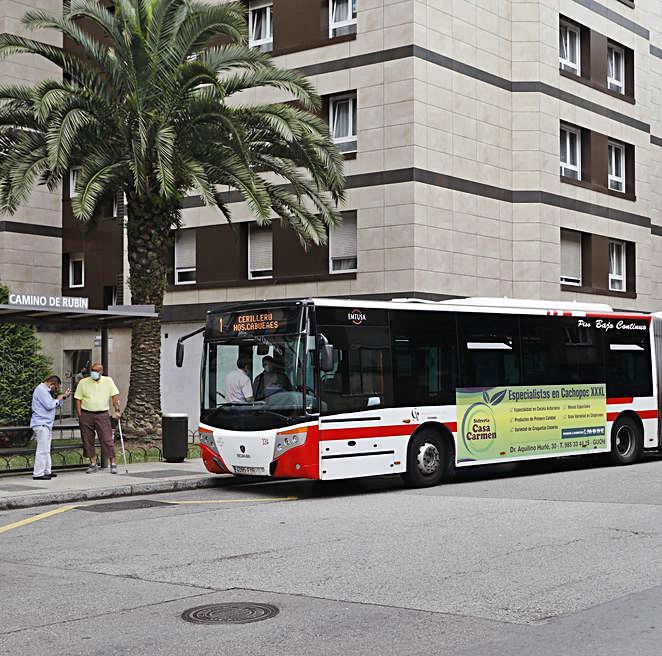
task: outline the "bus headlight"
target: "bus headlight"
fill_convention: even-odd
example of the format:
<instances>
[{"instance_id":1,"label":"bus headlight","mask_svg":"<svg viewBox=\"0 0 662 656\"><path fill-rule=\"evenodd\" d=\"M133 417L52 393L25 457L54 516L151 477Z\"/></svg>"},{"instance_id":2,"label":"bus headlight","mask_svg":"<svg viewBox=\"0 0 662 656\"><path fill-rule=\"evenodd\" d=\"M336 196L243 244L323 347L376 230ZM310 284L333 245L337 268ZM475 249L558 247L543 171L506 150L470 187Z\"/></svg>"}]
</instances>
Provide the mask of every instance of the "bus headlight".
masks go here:
<instances>
[{"instance_id":1,"label":"bus headlight","mask_svg":"<svg viewBox=\"0 0 662 656\"><path fill-rule=\"evenodd\" d=\"M278 433L276 437L274 456L279 456L286 452L291 448L303 445L306 441L307 435L307 429L296 429L295 431Z\"/></svg>"}]
</instances>

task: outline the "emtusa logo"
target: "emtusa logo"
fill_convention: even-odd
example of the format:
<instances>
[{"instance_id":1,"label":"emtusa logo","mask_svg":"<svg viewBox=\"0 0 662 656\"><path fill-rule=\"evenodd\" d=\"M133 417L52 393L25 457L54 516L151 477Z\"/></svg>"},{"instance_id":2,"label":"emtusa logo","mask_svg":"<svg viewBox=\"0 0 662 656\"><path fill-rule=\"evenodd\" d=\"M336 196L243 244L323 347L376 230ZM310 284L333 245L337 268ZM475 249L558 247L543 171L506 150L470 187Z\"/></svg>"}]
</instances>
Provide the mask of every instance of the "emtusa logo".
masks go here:
<instances>
[{"instance_id":1,"label":"emtusa logo","mask_svg":"<svg viewBox=\"0 0 662 656\"><path fill-rule=\"evenodd\" d=\"M362 312L356 309L355 309L348 313L347 317L350 321L356 325L360 325L367 320L366 315Z\"/></svg>"}]
</instances>

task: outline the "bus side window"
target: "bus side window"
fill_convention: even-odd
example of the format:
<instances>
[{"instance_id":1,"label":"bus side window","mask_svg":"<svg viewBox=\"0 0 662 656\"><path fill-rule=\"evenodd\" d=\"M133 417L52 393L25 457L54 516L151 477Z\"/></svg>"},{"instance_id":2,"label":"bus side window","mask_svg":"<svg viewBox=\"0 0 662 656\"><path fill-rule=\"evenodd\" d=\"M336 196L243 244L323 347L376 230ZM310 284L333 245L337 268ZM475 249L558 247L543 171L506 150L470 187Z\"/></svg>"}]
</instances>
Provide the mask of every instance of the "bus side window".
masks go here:
<instances>
[{"instance_id":1,"label":"bus side window","mask_svg":"<svg viewBox=\"0 0 662 656\"><path fill-rule=\"evenodd\" d=\"M391 360L387 342L387 332L384 328L331 326L322 326L322 331L334 347L334 370L327 372L321 372L321 399L328 413L354 412L370 408L390 406L392 398Z\"/></svg>"},{"instance_id":2,"label":"bus side window","mask_svg":"<svg viewBox=\"0 0 662 656\"><path fill-rule=\"evenodd\" d=\"M453 314L428 312L391 311L392 340L394 363L394 385L395 405L402 407L421 405L432 405L451 404L455 402L455 390L457 383L457 343L455 318Z\"/></svg>"},{"instance_id":3,"label":"bus side window","mask_svg":"<svg viewBox=\"0 0 662 656\"><path fill-rule=\"evenodd\" d=\"M520 384L520 346L518 317L513 315L482 314L478 315L459 315L459 337L460 343L462 382L462 387L489 387Z\"/></svg>"},{"instance_id":4,"label":"bus side window","mask_svg":"<svg viewBox=\"0 0 662 656\"><path fill-rule=\"evenodd\" d=\"M605 342L605 353L607 377L607 396L621 398L653 395L651 370L650 337L647 325L645 330L629 329L613 330L607 333ZM645 323L632 321L630 325L645 325Z\"/></svg>"},{"instance_id":5,"label":"bus side window","mask_svg":"<svg viewBox=\"0 0 662 656\"><path fill-rule=\"evenodd\" d=\"M543 385L604 382L605 376L602 332L592 327L581 326L578 318L537 316L522 316L520 322L522 346L523 374L523 384Z\"/></svg>"}]
</instances>

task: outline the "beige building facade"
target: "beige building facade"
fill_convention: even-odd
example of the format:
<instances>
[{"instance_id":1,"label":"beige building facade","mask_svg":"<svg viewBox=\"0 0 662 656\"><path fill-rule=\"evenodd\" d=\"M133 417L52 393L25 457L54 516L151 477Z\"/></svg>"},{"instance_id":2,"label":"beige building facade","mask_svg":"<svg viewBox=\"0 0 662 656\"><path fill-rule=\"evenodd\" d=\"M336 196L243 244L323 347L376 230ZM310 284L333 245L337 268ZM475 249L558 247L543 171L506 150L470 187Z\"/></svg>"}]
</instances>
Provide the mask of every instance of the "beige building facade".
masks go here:
<instances>
[{"instance_id":1,"label":"beige building facade","mask_svg":"<svg viewBox=\"0 0 662 656\"><path fill-rule=\"evenodd\" d=\"M222 302L313 296L366 298L488 296L603 302L621 309L655 311L662 307L662 5L652 0L246 0L251 46L271 52L278 65L305 73L323 98L322 113L346 159L347 189L343 227L331 232L328 245L304 252L289 231L274 223L272 230L258 230L247 206L232 192L221 190L233 213L234 227L194 197L186 199L183 230L177 234L164 310L163 390L172 389L174 339L200 324L206 310ZM39 188L19 214L0 220L0 279L16 291L88 296L96 308L129 301L126 285L126 241L116 217L110 217L104 238L83 241L71 217L69 184L57 195ZM36 81L58 73L42 63L18 57L0 65L5 80ZM197 367L189 367L191 381L178 369L179 390L164 397L164 410L198 412L190 391L197 389ZM29 6L5 3L4 30L22 34L19 18ZM241 101L285 98L257 92ZM56 11L60 0L44 0L38 6ZM39 38L59 46L56 36L44 32Z\"/></svg>"},{"instance_id":2,"label":"beige building facade","mask_svg":"<svg viewBox=\"0 0 662 656\"><path fill-rule=\"evenodd\" d=\"M357 0L354 36L292 52L278 37L278 21L287 21L293 2L274 0L271 10L274 55L279 65L306 73L327 103L350 96L355 104L355 151L347 156L348 195L345 207L355 228L356 272L320 270L318 276L278 275L276 236L272 245L273 271L263 279L237 274L226 285L208 274L204 281L174 281L166 299L169 306L204 306L226 301L299 296L505 296L606 302L618 308L653 310L662 306L660 261L661 235L662 109L659 102L662 77L662 8L653 0L544 0L521 2L514 0ZM185 229L203 230L222 221L218 213L192 204L184 213ZM580 172L560 168L562 134L568 140L568 127L583 165ZM561 51L567 38L568 26L580 64L575 72L564 65ZM232 203L235 222L250 224L253 217L242 203ZM190 252L185 263L208 273L209 266ZM215 252L238 247L218 236Z\"/></svg>"},{"instance_id":3,"label":"beige building facade","mask_svg":"<svg viewBox=\"0 0 662 656\"><path fill-rule=\"evenodd\" d=\"M44 187L37 187L29 199L14 216L0 217L0 281L9 286L15 293L34 293L59 295L61 291L62 243L62 229L61 196L59 192L50 192ZM0 62L0 78L3 84L35 84L45 79L60 76L59 69L44 60L31 56L19 55ZM62 47L62 36L48 29L29 33L21 22L23 14L32 7L25 3L3 1L0 5L0 29L4 32L37 39L50 45ZM61 5L61 0L41 0L37 3L40 9L57 12Z\"/></svg>"}]
</instances>

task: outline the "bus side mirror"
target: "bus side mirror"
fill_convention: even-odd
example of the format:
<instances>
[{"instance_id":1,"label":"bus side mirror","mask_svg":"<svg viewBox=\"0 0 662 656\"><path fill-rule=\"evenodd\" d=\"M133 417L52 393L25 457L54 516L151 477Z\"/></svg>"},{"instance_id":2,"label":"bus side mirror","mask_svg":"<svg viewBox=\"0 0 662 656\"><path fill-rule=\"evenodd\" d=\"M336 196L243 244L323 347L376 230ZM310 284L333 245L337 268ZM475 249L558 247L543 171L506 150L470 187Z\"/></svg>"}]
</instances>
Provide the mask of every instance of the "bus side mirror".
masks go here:
<instances>
[{"instance_id":1,"label":"bus side mirror","mask_svg":"<svg viewBox=\"0 0 662 656\"><path fill-rule=\"evenodd\" d=\"M329 343L327 338L323 335L320 335L320 369L325 372L332 371L334 367L334 350L333 345Z\"/></svg>"},{"instance_id":2,"label":"bus side mirror","mask_svg":"<svg viewBox=\"0 0 662 656\"><path fill-rule=\"evenodd\" d=\"M176 367L181 368L183 364L184 354L184 349L185 351L184 344L178 340L176 347Z\"/></svg>"}]
</instances>

